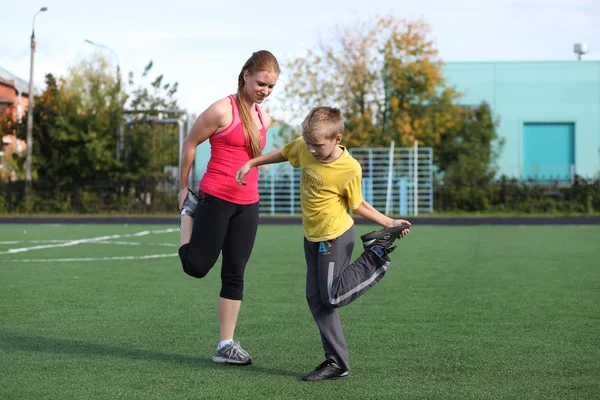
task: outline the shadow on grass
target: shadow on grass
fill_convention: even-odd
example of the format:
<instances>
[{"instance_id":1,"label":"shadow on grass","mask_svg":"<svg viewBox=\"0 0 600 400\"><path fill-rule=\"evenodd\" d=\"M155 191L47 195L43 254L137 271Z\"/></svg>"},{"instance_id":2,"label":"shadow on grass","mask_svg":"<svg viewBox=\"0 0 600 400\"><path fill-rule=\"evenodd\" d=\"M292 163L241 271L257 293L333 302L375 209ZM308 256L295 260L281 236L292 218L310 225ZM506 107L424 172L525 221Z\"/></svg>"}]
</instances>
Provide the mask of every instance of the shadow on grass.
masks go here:
<instances>
[{"instance_id":1,"label":"shadow on grass","mask_svg":"<svg viewBox=\"0 0 600 400\"><path fill-rule=\"evenodd\" d=\"M24 333L0 331L0 349L8 351L17 351L34 352L50 354L60 354L78 356L103 356L127 358L137 360L145 360L215 369L228 368L235 368L244 373L277 375L299 377L300 373L296 372L254 365L244 367L219 364L214 363L211 358L169 353L99 344L78 340L29 335Z\"/></svg>"}]
</instances>

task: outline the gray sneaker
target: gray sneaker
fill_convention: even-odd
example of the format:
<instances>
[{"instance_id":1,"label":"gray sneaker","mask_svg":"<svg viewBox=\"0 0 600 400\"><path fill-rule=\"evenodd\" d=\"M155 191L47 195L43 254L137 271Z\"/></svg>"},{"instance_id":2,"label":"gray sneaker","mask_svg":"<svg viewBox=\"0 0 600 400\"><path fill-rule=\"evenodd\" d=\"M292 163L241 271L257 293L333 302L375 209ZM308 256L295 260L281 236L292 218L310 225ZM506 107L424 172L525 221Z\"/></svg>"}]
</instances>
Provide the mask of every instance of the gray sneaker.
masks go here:
<instances>
[{"instance_id":1,"label":"gray sneaker","mask_svg":"<svg viewBox=\"0 0 600 400\"><path fill-rule=\"evenodd\" d=\"M180 211L179 226L181 229L181 216L186 215L190 216L190 217L194 218L195 210L197 206L198 202L198 198L192 190L188 188L188 194L184 203L183 207Z\"/></svg>"},{"instance_id":2,"label":"gray sneaker","mask_svg":"<svg viewBox=\"0 0 600 400\"><path fill-rule=\"evenodd\" d=\"M248 365L252 364L252 359L248 353L243 349L242 349L238 341L234 341L222 347L217 349L213 358L213 362L218 363L232 364L239 365Z\"/></svg>"}]
</instances>

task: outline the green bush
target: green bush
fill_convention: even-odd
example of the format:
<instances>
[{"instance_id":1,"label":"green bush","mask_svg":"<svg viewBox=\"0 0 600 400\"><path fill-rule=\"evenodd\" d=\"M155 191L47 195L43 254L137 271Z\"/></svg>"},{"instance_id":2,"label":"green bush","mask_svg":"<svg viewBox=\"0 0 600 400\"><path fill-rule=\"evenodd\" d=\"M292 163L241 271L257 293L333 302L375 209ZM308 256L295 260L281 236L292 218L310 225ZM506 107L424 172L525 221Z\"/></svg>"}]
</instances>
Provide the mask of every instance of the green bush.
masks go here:
<instances>
[{"instance_id":1,"label":"green bush","mask_svg":"<svg viewBox=\"0 0 600 400\"><path fill-rule=\"evenodd\" d=\"M463 186L459 181L454 180L436 185L434 199L434 210L439 211L466 211L512 213L569 213L590 214L600 212L600 178L590 181L577 176L572 186L558 183L542 184L529 181L522 181L503 177L499 180L488 184L487 188L474 184L467 179Z\"/></svg>"}]
</instances>

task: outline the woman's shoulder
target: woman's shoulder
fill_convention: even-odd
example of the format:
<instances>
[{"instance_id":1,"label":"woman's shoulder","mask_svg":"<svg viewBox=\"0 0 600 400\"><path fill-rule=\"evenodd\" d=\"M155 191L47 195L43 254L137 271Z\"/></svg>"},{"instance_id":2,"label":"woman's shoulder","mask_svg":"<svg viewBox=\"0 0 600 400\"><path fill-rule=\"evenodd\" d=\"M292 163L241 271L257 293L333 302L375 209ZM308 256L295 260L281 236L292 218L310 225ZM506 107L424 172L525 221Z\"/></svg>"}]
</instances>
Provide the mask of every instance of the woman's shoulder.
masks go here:
<instances>
[{"instance_id":1,"label":"woman's shoulder","mask_svg":"<svg viewBox=\"0 0 600 400\"><path fill-rule=\"evenodd\" d=\"M233 106L232 101L229 96L217 100L208 107L207 111L209 111L220 114L225 113L223 114L231 115L231 111Z\"/></svg>"},{"instance_id":2,"label":"woman's shoulder","mask_svg":"<svg viewBox=\"0 0 600 400\"><path fill-rule=\"evenodd\" d=\"M225 97L218 100L211 104L203 113L205 116L211 120L216 121L219 127L227 126L231 122L233 114L233 107L231 101L229 97Z\"/></svg>"},{"instance_id":3,"label":"woman's shoulder","mask_svg":"<svg viewBox=\"0 0 600 400\"><path fill-rule=\"evenodd\" d=\"M270 128L272 121L270 114L261 108L259 107L261 112L264 123L265 128L268 129Z\"/></svg>"}]
</instances>

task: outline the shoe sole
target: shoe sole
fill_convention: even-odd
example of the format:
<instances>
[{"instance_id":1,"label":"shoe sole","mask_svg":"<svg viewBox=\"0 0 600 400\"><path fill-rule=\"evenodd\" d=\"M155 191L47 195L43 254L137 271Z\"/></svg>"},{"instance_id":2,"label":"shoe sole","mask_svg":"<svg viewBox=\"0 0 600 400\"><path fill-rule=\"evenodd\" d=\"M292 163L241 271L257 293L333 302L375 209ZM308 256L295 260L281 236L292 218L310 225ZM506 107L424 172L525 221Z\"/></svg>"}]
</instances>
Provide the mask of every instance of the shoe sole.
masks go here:
<instances>
[{"instance_id":1,"label":"shoe sole","mask_svg":"<svg viewBox=\"0 0 600 400\"><path fill-rule=\"evenodd\" d=\"M221 357L213 357L213 362L221 364L225 364L242 366L251 365L252 363L252 359L247 360L249 361L241 362L233 361L229 359Z\"/></svg>"},{"instance_id":2,"label":"shoe sole","mask_svg":"<svg viewBox=\"0 0 600 400\"><path fill-rule=\"evenodd\" d=\"M375 242L376 240L380 239L379 232L381 231L373 231L375 232L370 232L360 236L364 246L368 246ZM394 238L394 241L402 238L398 236L403 230L410 228L410 225L403 224L396 227L386 229L390 231L390 234L396 230L398 231L398 235Z\"/></svg>"},{"instance_id":3,"label":"shoe sole","mask_svg":"<svg viewBox=\"0 0 600 400\"><path fill-rule=\"evenodd\" d=\"M309 380L301 378L301 381L308 382L318 382L323 381L340 380L344 380L348 378L350 374L346 374L346 375L335 377L325 379Z\"/></svg>"}]
</instances>

